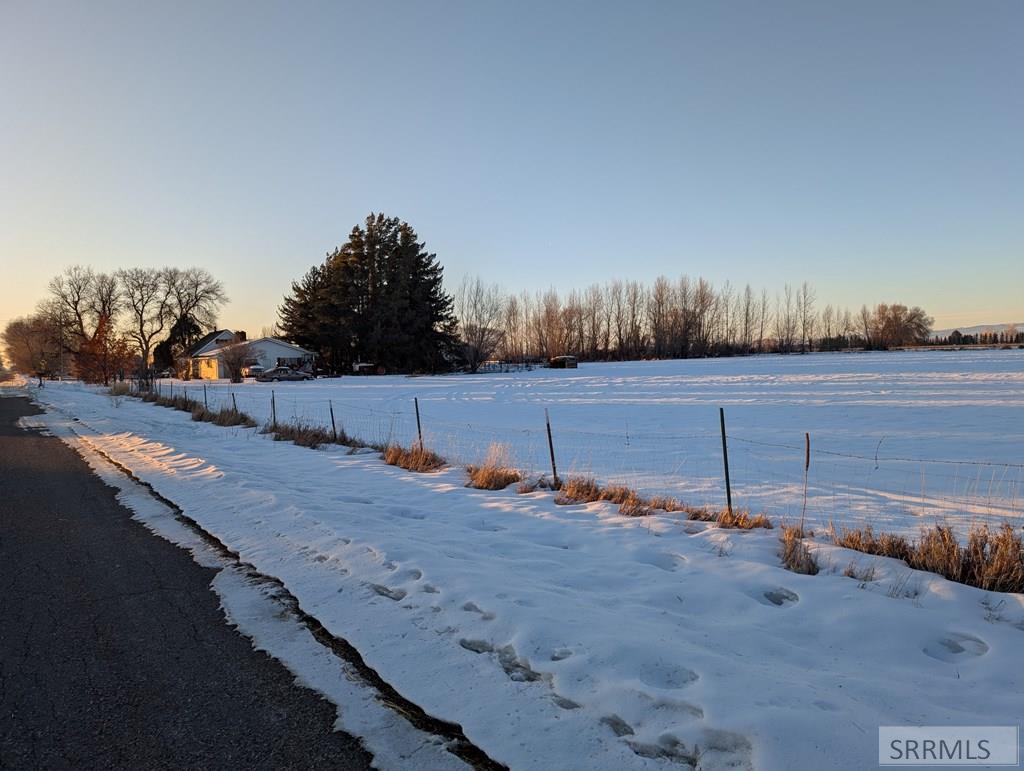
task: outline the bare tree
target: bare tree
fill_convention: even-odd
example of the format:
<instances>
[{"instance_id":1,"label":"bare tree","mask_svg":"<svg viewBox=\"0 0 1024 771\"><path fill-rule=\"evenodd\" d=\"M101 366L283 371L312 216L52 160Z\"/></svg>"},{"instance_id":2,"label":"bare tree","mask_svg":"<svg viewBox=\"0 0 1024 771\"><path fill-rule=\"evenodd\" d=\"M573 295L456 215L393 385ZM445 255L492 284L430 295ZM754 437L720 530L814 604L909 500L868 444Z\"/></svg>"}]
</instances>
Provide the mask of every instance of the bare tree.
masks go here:
<instances>
[{"instance_id":1,"label":"bare tree","mask_svg":"<svg viewBox=\"0 0 1024 771\"><path fill-rule=\"evenodd\" d=\"M36 374L41 377L49 374L56 368L59 357L59 346L55 335L55 331L47 318L38 314L9 321L1 335L6 348L6 357L9 364L24 374Z\"/></svg>"},{"instance_id":2,"label":"bare tree","mask_svg":"<svg viewBox=\"0 0 1024 771\"><path fill-rule=\"evenodd\" d=\"M583 350L588 357L592 359L597 358L599 354L607 356L607 328L605 323L604 304L604 293L599 285L593 284L586 291L583 302L583 318L585 341Z\"/></svg>"},{"instance_id":3,"label":"bare tree","mask_svg":"<svg viewBox=\"0 0 1024 771\"><path fill-rule=\"evenodd\" d=\"M503 334L501 324L505 304L498 285L487 285L478 277L471 278L466 276L455 296L455 309L459 324L459 333L462 345L463 354L470 372L476 372L483 362L491 358L502 342Z\"/></svg>"},{"instance_id":4,"label":"bare tree","mask_svg":"<svg viewBox=\"0 0 1024 771\"><path fill-rule=\"evenodd\" d=\"M795 340L798 333L799 317L795 306L792 287L787 283L784 287L782 296L776 295L776 307L774 317L775 336L778 349L780 353L789 353L794 350Z\"/></svg>"},{"instance_id":5,"label":"bare tree","mask_svg":"<svg viewBox=\"0 0 1024 771\"><path fill-rule=\"evenodd\" d=\"M653 348L652 353L655 358L664 358L670 355L671 320L672 316L673 295L671 283L665 276L659 276L652 287L647 304L648 320Z\"/></svg>"},{"instance_id":6,"label":"bare tree","mask_svg":"<svg viewBox=\"0 0 1024 771\"><path fill-rule=\"evenodd\" d=\"M866 305L863 304L858 314L858 319L863 340L863 347L870 348L873 344L873 317L871 312Z\"/></svg>"},{"instance_id":7,"label":"bare tree","mask_svg":"<svg viewBox=\"0 0 1024 771\"><path fill-rule=\"evenodd\" d=\"M120 290L117 281L112 275L94 272L91 268L76 265L69 268L51 280L48 286L49 292L60 312L56 316L67 328L68 345L71 350L77 350L80 345L91 340L105 318L107 324L114 322L120 308Z\"/></svg>"},{"instance_id":8,"label":"bare tree","mask_svg":"<svg viewBox=\"0 0 1024 771\"><path fill-rule=\"evenodd\" d=\"M756 316L756 302L751 286L747 283L742 294L740 304L740 345L743 353L748 353L752 350L754 325Z\"/></svg>"},{"instance_id":9,"label":"bare tree","mask_svg":"<svg viewBox=\"0 0 1024 771\"><path fill-rule=\"evenodd\" d=\"M199 330L215 327L217 313L227 299L223 285L204 268L193 267L183 270L175 268L167 269L165 273L170 290L170 301L172 317L172 326L183 328L191 321Z\"/></svg>"},{"instance_id":10,"label":"bare tree","mask_svg":"<svg viewBox=\"0 0 1024 771\"><path fill-rule=\"evenodd\" d=\"M814 309L816 294L805 280L798 291L796 304L800 328L801 348L805 352L811 349L816 317Z\"/></svg>"},{"instance_id":11,"label":"bare tree","mask_svg":"<svg viewBox=\"0 0 1024 771\"><path fill-rule=\"evenodd\" d=\"M151 268L130 268L117 271L116 276L120 284L125 306L129 316L128 336L137 346L143 371L148 370L151 351L154 343L163 333L172 321L171 304L171 285L168 280L168 271Z\"/></svg>"},{"instance_id":12,"label":"bare tree","mask_svg":"<svg viewBox=\"0 0 1024 771\"><path fill-rule=\"evenodd\" d=\"M831 350L835 348L836 326L837 313L831 304L827 304L823 310L820 317L821 323L821 331L822 335L821 348Z\"/></svg>"},{"instance_id":13,"label":"bare tree","mask_svg":"<svg viewBox=\"0 0 1024 771\"><path fill-rule=\"evenodd\" d=\"M763 352L765 336L770 319L770 312L768 292L766 289L762 289L759 301L758 314L758 333L757 348L758 352Z\"/></svg>"},{"instance_id":14,"label":"bare tree","mask_svg":"<svg viewBox=\"0 0 1024 771\"><path fill-rule=\"evenodd\" d=\"M252 344L245 342L237 342L219 349L218 358L225 368L232 383L242 383L244 369L256 361L256 352Z\"/></svg>"},{"instance_id":15,"label":"bare tree","mask_svg":"<svg viewBox=\"0 0 1024 771\"><path fill-rule=\"evenodd\" d=\"M505 332L499 349L503 358L507 361L514 361L521 362L525 357L524 327L521 301L514 295L508 298L504 305L503 324Z\"/></svg>"}]
</instances>

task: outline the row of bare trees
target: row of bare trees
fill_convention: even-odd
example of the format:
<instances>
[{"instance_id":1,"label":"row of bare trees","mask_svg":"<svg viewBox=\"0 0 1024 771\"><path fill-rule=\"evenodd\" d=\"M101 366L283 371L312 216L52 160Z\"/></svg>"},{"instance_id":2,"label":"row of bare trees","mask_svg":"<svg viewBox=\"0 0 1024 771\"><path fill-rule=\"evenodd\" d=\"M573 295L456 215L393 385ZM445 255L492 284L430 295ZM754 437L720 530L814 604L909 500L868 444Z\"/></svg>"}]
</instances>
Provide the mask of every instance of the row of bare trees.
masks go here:
<instances>
[{"instance_id":1,"label":"row of bare trees","mask_svg":"<svg viewBox=\"0 0 1024 771\"><path fill-rule=\"evenodd\" d=\"M10 362L21 371L42 375L70 373L100 383L131 369L146 373L153 364L171 367L183 351L215 324L217 311L227 299L223 285L204 268L127 268L108 273L94 271L91 267L72 266L48 282L48 296L39 303L34 314L9 322L2 335Z\"/></svg>"},{"instance_id":2,"label":"row of bare trees","mask_svg":"<svg viewBox=\"0 0 1024 771\"><path fill-rule=\"evenodd\" d=\"M815 290L806 282L797 287L787 285L775 296L747 285L740 290L727 283L717 288L703 278L682 277L674 281L662 276L649 285L635 281L615 281L562 295L553 289L545 292L510 295L476 277L467 277L454 295L464 361L471 371L493 357L512 362L570 354L591 360L655 358L686 358L754 353L844 349L852 347L884 348L925 342L933 322L921 308L882 304L870 310L866 305L857 313L827 304L819 310Z\"/></svg>"}]
</instances>

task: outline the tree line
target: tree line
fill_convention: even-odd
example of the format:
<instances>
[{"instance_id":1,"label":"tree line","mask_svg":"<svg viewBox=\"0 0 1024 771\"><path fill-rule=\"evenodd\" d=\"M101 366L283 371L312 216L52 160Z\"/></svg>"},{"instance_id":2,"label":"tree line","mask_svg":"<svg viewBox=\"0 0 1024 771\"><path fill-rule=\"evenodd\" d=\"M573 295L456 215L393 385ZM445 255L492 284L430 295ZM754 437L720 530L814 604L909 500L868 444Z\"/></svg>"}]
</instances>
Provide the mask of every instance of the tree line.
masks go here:
<instances>
[{"instance_id":1,"label":"tree line","mask_svg":"<svg viewBox=\"0 0 1024 771\"><path fill-rule=\"evenodd\" d=\"M687 358L769 352L785 353L858 347L879 349L925 342L934 321L920 308L894 303L854 311L829 305L819 308L815 290L806 282L797 287L787 285L776 295L747 286L740 290L727 283L717 288L704 278L657 278L651 286L635 281L615 281L562 295L554 290L508 294L478 278L466 278L452 295L444 291L442 267L405 221L373 213L351 231L349 238L294 283L279 309L280 327L285 338L318 352L322 367L337 372L349 371L353 363L369 363L393 371L477 370L483 362L495 358L510 362L541 360L568 354L587 360L622 360L646 358Z\"/></svg>"},{"instance_id":2,"label":"tree line","mask_svg":"<svg viewBox=\"0 0 1024 771\"><path fill-rule=\"evenodd\" d=\"M508 294L478 278L466 278L455 294L462 354L468 368L474 370L491 357L513 362L573 355L585 360L626 360L648 358L694 358L770 352L785 353L856 348L881 349L927 342L934 321L921 308L895 304L881 304L855 312L829 304L819 308L815 290L806 282L795 288L789 285L773 296L765 290L756 291L749 285L737 290L728 282L717 288L705 279L684 276L674 281L662 275L649 285L636 281L614 281L562 294L554 290Z\"/></svg>"},{"instance_id":3,"label":"tree line","mask_svg":"<svg viewBox=\"0 0 1024 771\"><path fill-rule=\"evenodd\" d=\"M442 266L406 221L373 212L350 231L348 239L294 282L278 310L280 336L317 353L319 368L341 373L360 363L398 372L476 371L485 361L529 362L570 354L585 360L623 360L649 358L690 358L774 352L786 353L854 348L882 349L927 342L934 322L921 308L895 303L852 309L819 304L814 288L805 282L772 295L747 285L740 289L727 282L717 287L703 277L658 278L651 284L617 280L562 294L555 290L509 294L477 277L467 277L453 294L445 290ZM49 281L48 295L31 315L10 322L2 333L9 359L20 371L44 374L71 372L89 381L106 382L131 370L143 378L155 368L184 369L183 352L215 325L217 312L227 299L223 285L204 268L129 268L106 273L75 265Z\"/></svg>"},{"instance_id":4,"label":"tree line","mask_svg":"<svg viewBox=\"0 0 1024 771\"><path fill-rule=\"evenodd\" d=\"M94 271L91 267L72 266L49 281L47 297L39 303L34 313L8 323L2 334L10 362L22 372L45 375L70 373L90 382L106 382L129 373L144 377L154 368L180 367L182 353L215 324L217 312L227 298L223 285L204 268L127 268L108 273Z\"/></svg>"}]
</instances>

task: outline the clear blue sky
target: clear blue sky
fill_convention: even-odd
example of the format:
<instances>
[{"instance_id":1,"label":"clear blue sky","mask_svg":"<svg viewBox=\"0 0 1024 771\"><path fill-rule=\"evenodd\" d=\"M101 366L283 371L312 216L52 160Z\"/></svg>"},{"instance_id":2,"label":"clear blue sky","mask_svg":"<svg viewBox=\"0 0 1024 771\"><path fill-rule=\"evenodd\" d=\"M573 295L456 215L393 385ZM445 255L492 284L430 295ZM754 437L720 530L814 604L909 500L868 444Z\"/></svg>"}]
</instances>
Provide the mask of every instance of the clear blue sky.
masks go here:
<instances>
[{"instance_id":1,"label":"clear blue sky","mask_svg":"<svg viewBox=\"0 0 1024 771\"><path fill-rule=\"evenodd\" d=\"M811 281L823 302L856 305L894 300L925 306L942 326L1024 319L1024 2L538 2L58 2L7 0L0 4L0 258L0 322L31 310L49 277L74 262L106 269L135 264L202 264L224 280L232 300L221 321L254 331L273 322L282 293L372 209L408 219L444 264L450 284L472 272L512 290L574 287L615 278L693 275L777 289L785 282Z\"/></svg>"}]
</instances>

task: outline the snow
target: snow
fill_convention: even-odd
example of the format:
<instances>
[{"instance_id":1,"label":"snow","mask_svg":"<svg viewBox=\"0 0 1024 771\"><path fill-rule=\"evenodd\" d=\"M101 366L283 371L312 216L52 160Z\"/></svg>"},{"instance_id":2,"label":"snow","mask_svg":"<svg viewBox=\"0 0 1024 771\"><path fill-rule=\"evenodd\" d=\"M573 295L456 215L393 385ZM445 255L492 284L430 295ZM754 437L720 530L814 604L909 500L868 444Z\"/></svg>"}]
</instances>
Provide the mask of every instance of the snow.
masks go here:
<instances>
[{"instance_id":1,"label":"snow","mask_svg":"<svg viewBox=\"0 0 1024 771\"><path fill-rule=\"evenodd\" d=\"M922 524L943 520L966 525L1018 515L1024 491L1024 350L1005 351L911 352L770 356L709 360L582 364L579 369L441 377L349 377L305 383L255 384L209 383L206 388L211 406L230 406L232 393L239 408L263 422L270 422L272 390L278 419L331 426L329 409L333 406L337 425L363 440L412 442L417 435L413 399L418 398L426 444L455 463L481 462L491 443L507 444L513 463L531 473L550 473L543 410L550 411L559 472L588 474L608 483L623 483L649 494L668 494L697 505L725 506L725 495L718 407L725 408L734 503L792 521L803 514L805 433L809 433L812 451L808 482L807 522L815 526L872 524L879 528L915 534ZM202 400L202 383L163 384Z\"/></svg>"},{"instance_id":2,"label":"snow","mask_svg":"<svg viewBox=\"0 0 1024 771\"><path fill-rule=\"evenodd\" d=\"M517 769L677 768L698 757L700 769L871 768L877 764L877 726L908 724L1010 724L1019 720L1023 676L1017 661L1024 633L1024 596L988 593L819 542L812 546L824 570L817 576L794 575L779 566L776 531L731 531L667 516L627 519L606 503L557 507L549 494L468 490L460 467L422 476L384 465L375 454L348 454L344 448L314 451L271 440L254 430L193 423L188 415L71 384L53 384L37 394L50 410L45 424L83 448L100 450L128 468L264 574L276 577L328 630L352 643L383 678L430 714L461 724L467 736L493 758ZM1010 459L1022 402L1021 356L982 356L804 357L583 367L577 373L541 372L471 378L354 378L274 389L306 410L322 397L343 400L347 416L360 404L382 412L419 394L425 418L488 416L491 425L514 430L549 404L561 433L606 436L611 414L628 415L636 436L655 436L687 418L717 420L713 407L724 403L737 433L766 436L796 416L845 447L883 427L898 452L939 452L956 435L960 457ZM867 582L842 575L851 560L876 574ZM955 420L928 399L958 404ZM612 454L593 453L593 463L626 463Z\"/></svg>"}]
</instances>

